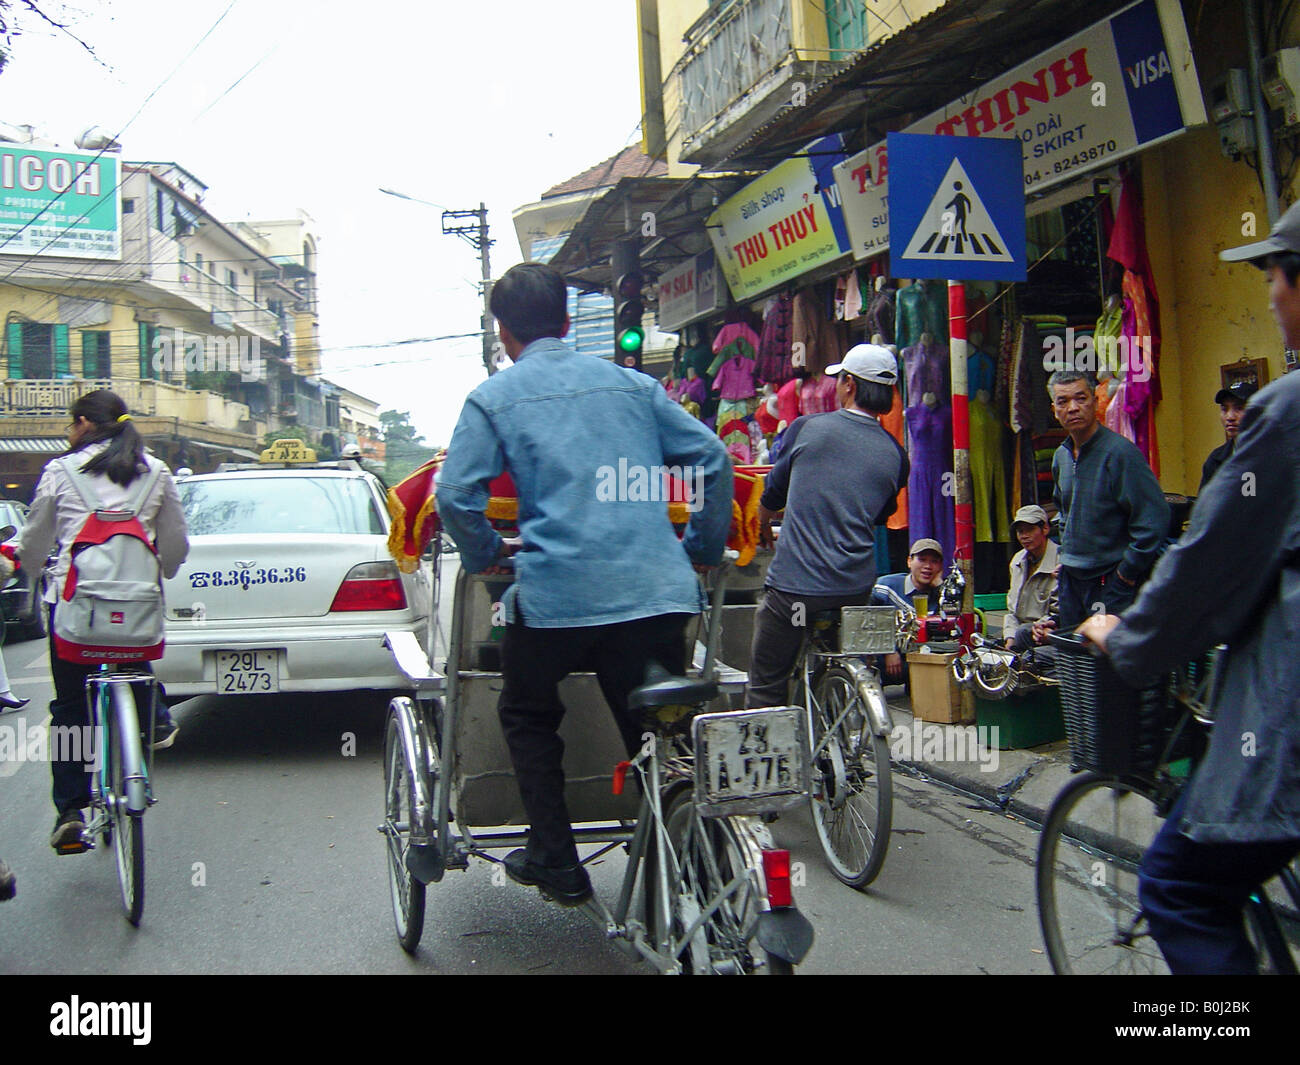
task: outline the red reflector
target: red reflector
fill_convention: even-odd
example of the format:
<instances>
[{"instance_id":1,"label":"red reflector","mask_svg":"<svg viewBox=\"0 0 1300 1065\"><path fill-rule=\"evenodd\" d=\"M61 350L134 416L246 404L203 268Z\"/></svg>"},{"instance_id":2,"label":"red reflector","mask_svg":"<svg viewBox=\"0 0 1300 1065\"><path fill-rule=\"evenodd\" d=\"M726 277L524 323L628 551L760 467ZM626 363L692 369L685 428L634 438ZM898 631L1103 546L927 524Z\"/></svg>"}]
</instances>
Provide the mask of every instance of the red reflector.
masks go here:
<instances>
[{"instance_id":1,"label":"red reflector","mask_svg":"<svg viewBox=\"0 0 1300 1065\"><path fill-rule=\"evenodd\" d=\"M793 906L790 854L788 850L764 850L762 853L764 874L769 902L774 909Z\"/></svg>"},{"instance_id":2,"label":"red reflector","mask_svg":"<svg viewBox=\"0 0 1300 1065\"><path fill-rule=\"evenodd\" d=\"M345 580L339 589L330 608L331 612L348 611L372 611L405 609L407 605L404 590L399 578L371 580Z\"/></svg>"}]
</instances>

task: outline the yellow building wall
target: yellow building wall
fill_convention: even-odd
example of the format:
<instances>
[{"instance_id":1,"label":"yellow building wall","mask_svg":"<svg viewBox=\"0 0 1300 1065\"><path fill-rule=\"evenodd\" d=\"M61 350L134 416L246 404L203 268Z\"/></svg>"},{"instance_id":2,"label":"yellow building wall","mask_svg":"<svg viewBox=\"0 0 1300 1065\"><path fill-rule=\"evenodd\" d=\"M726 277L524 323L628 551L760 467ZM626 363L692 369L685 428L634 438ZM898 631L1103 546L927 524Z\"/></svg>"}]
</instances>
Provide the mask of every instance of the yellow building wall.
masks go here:
<instances>
[{"instance_id":1,"label":"yellow building wall","mask_svg":"<svg viewBox=\"0 0 1300 1065\"><path fill-rule=\"evenodd\" d=\"M1283 346L1270 307L1263 273L1248 264L1220 262L1218 252L1264 237L1270 228L1263 196L1253 172L1242 162L1234 163L1221 155L1213 126L1194 130L1142 155L1148 246L1161 301L1163 340L1161 371L1164 398L1156 413L1161 453L1161 482L1166 491L1196 494L1205 457L1224 440L1214 396L1221 386L1220 367L1243 358L1267 360L1269 382L1279 379L1284 369ZM1253 219L1255 233L1242 233ZM1283 191L1283 206L1294 197Z\"/></svg>"}]
</instances>

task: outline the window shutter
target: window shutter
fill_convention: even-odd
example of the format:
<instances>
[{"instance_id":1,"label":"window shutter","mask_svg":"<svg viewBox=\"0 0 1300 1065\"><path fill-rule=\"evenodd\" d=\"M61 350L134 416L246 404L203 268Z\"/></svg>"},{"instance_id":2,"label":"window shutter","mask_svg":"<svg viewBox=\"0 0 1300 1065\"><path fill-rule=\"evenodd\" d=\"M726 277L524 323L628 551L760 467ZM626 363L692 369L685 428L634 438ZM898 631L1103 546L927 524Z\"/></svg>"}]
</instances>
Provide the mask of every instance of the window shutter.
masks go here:
<instances>
[{"instance_id":1,"label":"window shutter","mask_svg":"<svg viewBox=\"0 0 1300 1065\"><path fill-rule=\"evenodd\" d=\"M97 333L87 330L82 330L80 334L81 338L82 366L82 378L94 379L99 377L99 349Z\"/></svg>"},{"instance_id":2,"label":"window shutter","mask_svg":"<svg viewBox=\"0 0 1300 1065\"><path fill-rule=\"evenodd\" d=\"M52 327L54 351L54 378L59 379L71 376L69 345L69 327L65 324L56 324Z\"/></svg>"},{"instance_id":3,"label":"window shutter","mask_svg":"<svg viewBox=\"0 0 1300 1065\"><path fill-rule=\"evenodd\" d=\"M151 363L150 356L150 328L149 323L138 323L139 349L139 376L142 381L151 377L150 368Z\"/></svg>"},{"instance_id":4,"label":"window shutter","mask_svg":"<svg viewBox=\"0 0 1300 1065\"><path fill-rule=\"evenodd\" d=\"M13 378L23 378L22 326L20 322L11 322L7 324L6 335L8 350L8 377Z\"/></svg>"}]
</instances>

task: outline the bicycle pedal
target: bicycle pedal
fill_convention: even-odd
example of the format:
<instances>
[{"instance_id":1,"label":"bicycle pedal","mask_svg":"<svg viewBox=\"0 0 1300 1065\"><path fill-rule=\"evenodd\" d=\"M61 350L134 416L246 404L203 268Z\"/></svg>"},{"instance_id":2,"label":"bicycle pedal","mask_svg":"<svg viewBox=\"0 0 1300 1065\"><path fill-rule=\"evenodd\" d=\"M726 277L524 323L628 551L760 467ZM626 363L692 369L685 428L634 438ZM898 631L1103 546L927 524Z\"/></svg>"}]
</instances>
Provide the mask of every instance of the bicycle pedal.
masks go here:
<instances>
[{"instance_id":1,"label":"bicycle pedal","mask_svg":"<svg viewBox=\"0 0 1300 1065\"><path fill-rule=\"evenodd\" d=\"M69 855L82 853L94 849L94 845L92 841L83 838L74 842L63 844L56 848L56 853L60 855Z\"/></svg>"}]
</instances>

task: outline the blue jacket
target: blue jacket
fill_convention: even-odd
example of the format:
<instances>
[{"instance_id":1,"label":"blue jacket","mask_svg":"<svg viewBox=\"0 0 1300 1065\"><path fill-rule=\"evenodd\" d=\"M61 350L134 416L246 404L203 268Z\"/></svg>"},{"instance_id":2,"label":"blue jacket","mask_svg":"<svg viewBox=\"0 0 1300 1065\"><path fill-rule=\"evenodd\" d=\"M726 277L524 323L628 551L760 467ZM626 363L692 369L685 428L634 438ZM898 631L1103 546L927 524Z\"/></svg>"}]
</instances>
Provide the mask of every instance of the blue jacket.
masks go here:
<instances>
[{"instance_id":1,"label":"blue jacket","mask_svg":"<svg viewBox=\"0 0 1300 1065\"><path fill-rule=\"evenodd\" d=\"M556 338L542 338L526 346L517 363L488 379L468 396L437 480L437 505L442 522L460 549L462 567L477 573L496 563L502 540L484 517L490 481L508 469L517 487L522 548L514 557L516 580L504 599L507 619L539 628L567 628L609 624L670 613L697 613L702 593L691 563L719 563L732 515L732 466L720 439L671 400L655 379L573 350ZM668 516L664 470L687 483L690 518L684 538L679 542Z\"/></svg>"}]
</instances>

